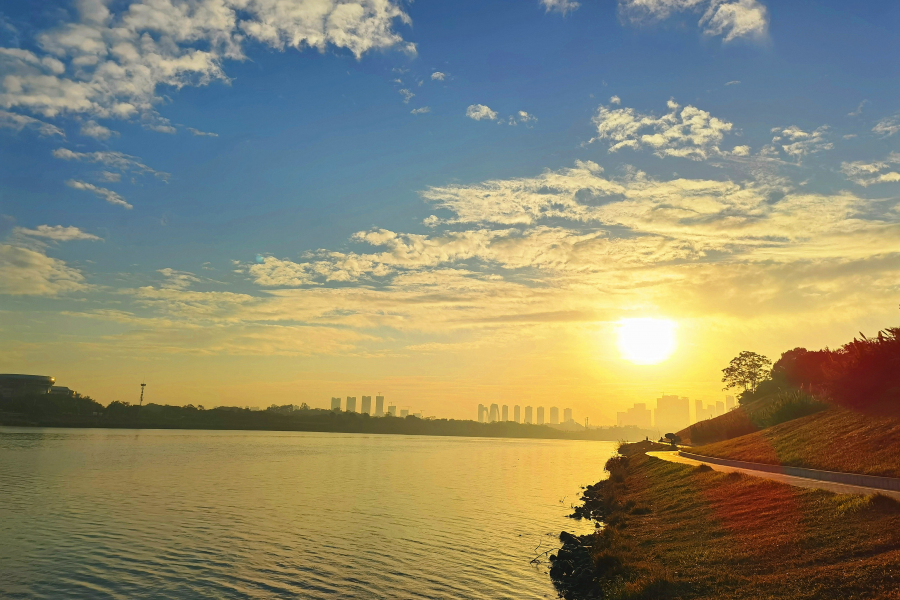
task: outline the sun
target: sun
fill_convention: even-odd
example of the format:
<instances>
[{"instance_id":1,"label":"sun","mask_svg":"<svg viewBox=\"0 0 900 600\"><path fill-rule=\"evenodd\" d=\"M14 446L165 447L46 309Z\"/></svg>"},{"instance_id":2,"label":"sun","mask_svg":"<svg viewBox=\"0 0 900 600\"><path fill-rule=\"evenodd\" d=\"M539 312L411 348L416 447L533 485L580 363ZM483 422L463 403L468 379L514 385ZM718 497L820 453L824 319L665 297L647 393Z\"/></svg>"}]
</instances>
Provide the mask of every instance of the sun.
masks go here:
<instances>
[{"instance_id":1,"label":"sun","mask_svg":"<svg viewBox=\"0 0 900 600\"><path fill-rule=\"evenodd\" d=\"M648 318L633 318L620 320L617 330L619 348L622 358L634 363L648 365L657 364L669 358L676 348L676 324L672 321L666 319Z\"/></svg>"}]
</instances>

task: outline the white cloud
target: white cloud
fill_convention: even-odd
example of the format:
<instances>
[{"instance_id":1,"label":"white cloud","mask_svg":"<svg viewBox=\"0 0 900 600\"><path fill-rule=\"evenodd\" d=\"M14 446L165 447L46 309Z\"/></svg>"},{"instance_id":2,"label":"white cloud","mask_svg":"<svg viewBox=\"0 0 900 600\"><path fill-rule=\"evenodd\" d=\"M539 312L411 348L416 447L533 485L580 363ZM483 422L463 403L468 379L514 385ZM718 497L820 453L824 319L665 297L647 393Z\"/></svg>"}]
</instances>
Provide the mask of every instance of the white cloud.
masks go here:
<instances>
[{"instance_id":1,"label":"white cloud","mask_svg":"<svg viewBox=\"0 0 900 600\"><path fill-rule=\"evenodd\" d=\"M118 136L119 133L99 124L93 120L89 120L83 123L80 131L81 135L93 138L99 140L106 140L113 136Z\"/></svg>"},{"instance_id":2,"label":"white cloud","mask_svg":"<svg viewBox=\"0 0 900 600\"><path fill-rule=\"evenodd\" d=\"M545 8L547 12L558 12L564 15L571 11L575 10L580 7L580 3L572 0L540 0L541 3Z\"/></svg>"},{"instance_id":3,"label":"white cloud","mask_svg":"<svg viewBox=\"0 0 900 600\"><path fill-rule=\"evenodd\" d=\"M416 95L413 93L408 89L403 89L399 90L399 92L403 97L404 95L404 103L408 104L411 99Z\"/></svg>"},{"instance_id":4,"label":"white cloud","mask_svg":"<svg viewBox=\"0 0 900 600\"><path fill-rule=\"evenodd\" d=\"M750 147L746 145L739 145L741 146L736 146L732 149L731 154L735 156L750 156Z\"/></svg>"},{"instance_id":5,"label":"white cloud","mask_svg":"<svg viewBox=\"0 0 900 600\"><path fill-rule=\"evenodd\" d=\"M187 127L187 129L191 134L195 136L199 136L218 137L217 133L210 132L206 132L196 129L192 127Z\"/></svg>"},{"instance_id":6,"label":"white cloud","mask_svg":"<svg viewBox=\"0 0 900 600\"><path fill-rule=\"evenodd\" d=\"M893 117L883 118L873 127L872 131L876 133L884 135L886 137L890 137L900 131L900 117L895 116Z\"/></svg>"},{"instance_id":7,"label":"white cloud","mask_svg":"<svg viewBox=\"0 0 900 600\"><path fill-rule=\"evenodd\" d=\"M733 80L726 83L725 86L730 86L737 85L741 84L741 81L737 80Z\"/></svg>"},{"instance_id":8,"label":"white cloud","mask_svg":"<svg viewBox=\"0 0 900 600\"><path fill-rule=\"evenodd\" d=\"M167 180L170 174L165 172L157 171L144 164L138 158L116 151L77 152L64 148L59 148L53 151L53 157L64 160L97 163L126 172L141 174L151 174L162 180Z\"/></svg>"},{"instance_id":9,"label":"white cloud","mask_svg":"<svg viewBox=\"0 0 900 600\"><path fill-rule=\"evenodd\" d=\"M16 107L49 117L63 113L77 113L106 118L145 117L147 127L168 132L172 125L155 121L155 107L161 100L157 90L161 86L181 87L228 80L223 68L224 60L244 60L244 43L260 43L280 51L288 47L300 50L310 47L323 51L330 46L347 49L358 58L370 50L398 47L414 54L416 46L405 42L394 29L395 22L411 23L406 13L391 0L139 0L115 10L101 0L83 0L77 4L78 18L37 35L38 52L13 48L0 48L0 71L7 73L0 87L0 107Z\"/></svg>"},{"instance_id":10,"label":"white cloud","mask_svg":"<svg viewBox=\"0 0 900 600\"><path fill-rule=\"evenodd\" d=\"M855 110L848 113L848 116L858 116L862 114L865 105L869 104L869 100L863 99L859 104Z\"/></svg>"},{"instance_id":11,"label":"white cloud","mask_svg":"<svg viewBox=\"0 0 900 600\"><path fill-rule=\"evenodd\" d=\"M480 104L469 105L466 111L466 116L475 120L481 120L485 119L492 120L496 120L498 116L497 112L490 109L488 106Z\"/></svg>"},{"instance_id":12,"label":"white cloud","mask_svg":"<svg viewBox=\"0 0 900 600\"><path fill-rule=\"evenodd\" d=\"M779 147L787 154L799 160L805 155L833 149L833 143L828 140L829 127L825 125L817 128L811 132L807 132L796 126L792 126L785 128L773 128L772 132L776 134L771 142L774 147Z\"/></svg>"},{"instance_id":13,"label":"white cloud","mask_svg":"<svg viewBox=\"0 0 900 600\"><path fill-rule=\"evenodd\" d=\"M850 180L862 186L866 187L870 185L881 183L896 183L900 182L900 173L897 172L896 167L890 166L900 164L900 153L893 153L884 161L867 162L863 161L842 162L841 167L841 171Z\"/></svg>"},{"instance_id":14,"label":"white cloud","mask_svg":"<svg viewBox=\"0 0 900 600\"><path fill-rule=\"evenodd\" d=\"M662 21L677 13L686 12L703 13L698 23L703 29L704 34L712 36L723 36L726 42L742 37L757 38L765 36L768 26L768 15L766 7L756 0L619 0L619 10L622 15L633 23L640 24Z\"/></svg>"},{"instance_id":15,"label":"white cloud","mask_svg":"<svg viewBox=\"0 0 900 600\"><path fill-rule=\"evenodd\" d=\"M99 174L100 179L107 182L117 182L121 180L121 174L108 171L101 171Z\"/></svg>"},{"instance_id":16,"label":"white cloud","mask_svg":"<svg viewBox=\"0 0 900 600\"><path fill-rule=\"evenodd\" d=\"M97 241L102 239L99 237L82 231L78 228L73 226L55 226L41 225L34 229L30 229L19 227L15 228L14 234L44 238L59 242L77 240L84 240Z\"/></svg>"},{"instance_id":17,"label":"white cloud","mask_svg":"<svg viewBox=\"0 0 900 600\"><path fill-rule=\"evenodd\" d=\"M77 270L67 266L65 262L48 256L39 251L7 244L0 244L0 294L15 295L31 295L54 296L62 293L86 289L83 275Z\"/></svg>"},{"instance_id":18,"label":"white cloud","mask_svg":"<svg viewBox=\"0 0 900 600\"><path fill-rule=\"evenodd\" d=\"M65 184L75 189L83 190L92 192L109 203L114 205L118 205L131 210L134 207L126 201L118 194L111 190L94 185L90 183L78 180L68 180Z\"/></svg>"},{"instance_id":19,"label":"white cloud","mask_svg":"<svg viewBox=\"0 0 900 600\"><path fill-rule=\"evenodd\" d=\"M610 97L609 101L610 105L621 105L621 100L619 96L615 95L611 97Z\"/></svg>"},{"instance_id":20,"label":"white cloud","mask_svg":"<svg viewBox=\"0 0 900 600\"><path fill-rule=\"evenodd\" d=\"M601 105L593 120L597 128L597 139L610 141L609 152L615 152L623 148L650 148L659 156L674 156L698 160L722 153L718 146L725 134L733 129L732 123L713 117L707 112L692 106L680 107L673 99L667 102L670 112L660 117L640 113L631 108L615 108Z\"/></svg>"},{"instance_id":21,"label":"white cloud","mask_svg":"<svg viewBox=\"0 0 900 600\"><path fill-rule=\"evenodd\" d=\"M157 271L165 277L165 282L161 287L168 289L186 290L193 283L201 282L200 278L196 277L193 273L175 270L170 268L164 268Z\"/></svg>"},{"instance_id":22,"label":"white cloud","mask_svg":"<svg viewBox=\"0 0 900 600\"><path fill-rule=\"evenodd\" d=\"M37 131L41 136L48 136L57 135L64 138L65 134L61 129L53 125L28 116L10 112L4 110L0 110L0 128L12 129L16 131L20 131L27 128Z\"/></svg>"},{"instance_id":23,"label":"white cloud","mask_svg":"<svg viewBox=\"0 0 900 600\"><path fill-rule=\"evenodd\" d=\"M422 107L411 110L411 114L415 114L415 115L428 113L432 111L431 110L430 107L426 106Z\"/></svg>"},{"instance_id":24,"label":"white cloud","mask_svg":"<svg viewBox=\"0 0 900 600\"><path fill-rule=\"evenodd\" d=\"M431 78L432 80L443 81L445 80L447 76L446 74L442 72L437 71L433 73L432 72Z\"/></svg>"}]
</instances>

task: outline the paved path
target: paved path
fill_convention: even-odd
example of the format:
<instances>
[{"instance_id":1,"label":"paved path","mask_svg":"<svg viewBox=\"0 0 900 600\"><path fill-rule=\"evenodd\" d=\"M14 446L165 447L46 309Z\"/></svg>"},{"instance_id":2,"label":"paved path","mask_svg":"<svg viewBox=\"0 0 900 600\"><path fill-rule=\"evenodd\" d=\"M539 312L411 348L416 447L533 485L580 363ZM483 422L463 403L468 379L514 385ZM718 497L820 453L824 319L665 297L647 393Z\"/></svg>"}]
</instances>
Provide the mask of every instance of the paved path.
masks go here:
<instances>
[{"instance_id":1,"label":"paved path","mask_svg":"<svg viewBox=\"0 0 900 600\"><path fill-rule=\"evenodd\" d=\"M896 498L900 501L900 491L880 489L819 480L745 468L741 468L710 463L681 456L675 451L657 451L655 452L647 452L647 455L671 462L680 463L694 466L706 464L716 471L729 472L738 472L757 477L768 479L795 486L800 487L821 489L841 494L857 494L866 495L879 493Z\"/></svg>"}]
</instances>

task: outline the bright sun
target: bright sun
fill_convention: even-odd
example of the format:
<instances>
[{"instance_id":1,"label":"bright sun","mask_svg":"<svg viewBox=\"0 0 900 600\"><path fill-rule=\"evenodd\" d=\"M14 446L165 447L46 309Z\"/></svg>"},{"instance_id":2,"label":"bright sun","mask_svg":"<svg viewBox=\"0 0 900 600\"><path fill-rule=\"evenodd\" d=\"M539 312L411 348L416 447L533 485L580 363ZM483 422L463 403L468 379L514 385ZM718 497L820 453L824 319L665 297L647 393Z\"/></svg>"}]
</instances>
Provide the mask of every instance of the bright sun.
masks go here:
<instances>
[{"instance_id":1,"label":"bright sun","mask_svg":"<svg viewBox=\"0 0 900 600\"><path fill-rule=\"evenodd\" d=\"M636 364L657 364L668 358L674 351L676 347L675 323L667 319L644 318L622 319L618 325L618 346L623 358Z\"/></svg>"}]
</instances>

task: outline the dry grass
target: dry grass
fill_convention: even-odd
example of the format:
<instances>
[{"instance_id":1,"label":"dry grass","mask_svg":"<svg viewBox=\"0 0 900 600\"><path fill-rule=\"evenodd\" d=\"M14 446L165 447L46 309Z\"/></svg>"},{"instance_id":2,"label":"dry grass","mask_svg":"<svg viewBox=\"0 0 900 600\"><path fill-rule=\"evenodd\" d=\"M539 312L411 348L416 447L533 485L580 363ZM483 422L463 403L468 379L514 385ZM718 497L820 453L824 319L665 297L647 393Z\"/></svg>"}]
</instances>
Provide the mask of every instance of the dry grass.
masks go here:
<instances>
[{"instance_id":1,"label":"dry grass","mask_svg":"<svg viewBox=\"0 0 900 600\"><path fill-rule=\"evenodd\" d=\"M861 413L833 406L825 411L733 439L693 448L692 452L721 458L883 476L900 477L900 417Z\"/></svg>"},{"instance_id":2,"label":"dry grass","mask_svg":"<svg viewBox=\"0 0 900 600\"><path fill-rule=\"evenodd\" d=\"M607 561L625 566L605 578L595 597L644 599L661 598L687 598L727 600L900 598L900 504L888 498L843 496L817 490L808 490L743 475L722 473L658 460L637 451L629 457L624 483L613 486L618 509L609 515L607 533L597 534L597 551ZM628 511L626 506L643 506L647 511Z\"/></svg>"}]
</instances>

